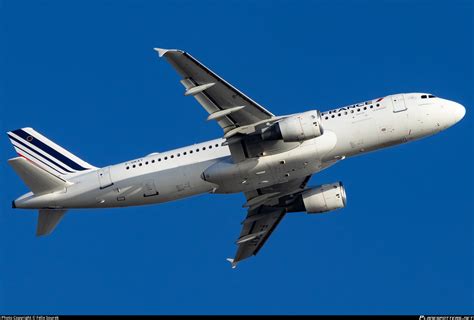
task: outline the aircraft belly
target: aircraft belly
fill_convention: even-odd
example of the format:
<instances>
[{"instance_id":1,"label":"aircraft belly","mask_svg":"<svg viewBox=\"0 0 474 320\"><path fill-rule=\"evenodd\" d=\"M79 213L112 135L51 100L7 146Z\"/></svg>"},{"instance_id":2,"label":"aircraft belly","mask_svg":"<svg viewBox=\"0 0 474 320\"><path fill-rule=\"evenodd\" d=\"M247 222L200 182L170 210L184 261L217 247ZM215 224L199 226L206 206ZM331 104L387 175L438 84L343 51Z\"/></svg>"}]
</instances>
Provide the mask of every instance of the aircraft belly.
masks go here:
<instances>
[{"instance_id":1,"label":"aircraft belly","mask_svg":"<svg viewBox=\"0 0 474 320\"><path fill-rule=\"evenodd\" d=\"M289 151L278 154L248 159L234 164L231 158L224 159L215 164L204 171L205 180L219 185L214 193L232 193L258 189L272 185L286 182L293 179L304 177L320 170L323 165L321 159L328 151L334 147L336 140L335 135L327 143L332 145L326 146L323 139L317 141L318 138L302 143L300 146Z\"/></svg>"},{"instance_id":2,"label":"aircraft belly","mask_svg":"<svg viewBox=\"0 0 474 320\"><path fill-rule=\"evenodd\" d=\"M157 186L159 190L161 202L171 201L201 193L209 192L214 186L202 180L200 176L202 172L209 164L198 163L198 164L176 168L159 172L157 179Z\"/></svg>"}]
</instances>

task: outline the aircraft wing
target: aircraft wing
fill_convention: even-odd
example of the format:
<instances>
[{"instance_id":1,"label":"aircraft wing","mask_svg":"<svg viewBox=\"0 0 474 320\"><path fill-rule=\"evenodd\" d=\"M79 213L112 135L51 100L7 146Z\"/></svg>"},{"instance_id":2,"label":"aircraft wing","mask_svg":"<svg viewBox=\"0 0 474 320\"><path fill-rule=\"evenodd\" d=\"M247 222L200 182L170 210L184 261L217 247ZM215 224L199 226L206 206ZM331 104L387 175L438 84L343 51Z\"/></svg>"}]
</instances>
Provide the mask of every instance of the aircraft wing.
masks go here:
<instances>
[{"instance_id":1,"label":"aircraft wing","mask_svg":"<svg viewBox=\"0 0 474 320\"><path fill-rule=\"evenodd\" d=\"M297 199L295 196L304 190L311 176L301 179L297 179L281 184L259 189L255 191L245 193L248 202L243 206L249 207L247 217L242 223L243 226L239 237L236 242L238 248L235 257L226 259L231 262L233 268L235 268L238 262L252 256L257 254L269 238L272 233L286 214L284 207Z\"/></svg>"},{"instance_id":2,"label":"aircraft wing","mask_svg":"<svg viewBox=\"0 0 474 320\"><path fill-rule=\"evenodd\" d=\"M208 120L216 120L226 133L235 128L254 124L274 117L274 115L213 72L206 67L188 53L184 51L173 49L165 49L155 48L160 57L165 57L182 78L181 82L186 89L185 94L193 96L209 114Z\"/></svg>"}]
</instances>

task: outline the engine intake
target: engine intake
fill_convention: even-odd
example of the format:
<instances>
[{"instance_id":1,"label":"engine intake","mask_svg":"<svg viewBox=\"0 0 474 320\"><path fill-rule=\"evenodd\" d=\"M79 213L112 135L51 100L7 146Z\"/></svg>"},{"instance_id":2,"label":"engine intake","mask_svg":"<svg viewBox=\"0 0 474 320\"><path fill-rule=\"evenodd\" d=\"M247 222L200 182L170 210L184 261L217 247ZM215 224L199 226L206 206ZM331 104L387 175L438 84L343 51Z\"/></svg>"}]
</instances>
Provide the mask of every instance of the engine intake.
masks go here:
<instances>
[{"instance_id":1,"label":"engine intake","mask_svg":"<svg viewBox=\"0 0 474 320\"><path fill-rule=\"evenodd\" d=\"M261 136L263 140L282 140L286 142L298 142L318 137L322 135L324 131L321 125L321 116L319 110L312 110L284 118L263 131Z\"/></svg>"},{"instance_id":2,"label":"engine intake","mask_svg":"<svg viewBox=\"0 0 474 320\"><path fill-rule=\"evenodd\" d=\"M287 208L289 212L300 211L304 211L308 213L322 213L345 207L346 205L346 195L345 190L341 182L335 182L337 183L326 184L303 192L298 200L289 208Z\"/></svg>"}]
</instances>

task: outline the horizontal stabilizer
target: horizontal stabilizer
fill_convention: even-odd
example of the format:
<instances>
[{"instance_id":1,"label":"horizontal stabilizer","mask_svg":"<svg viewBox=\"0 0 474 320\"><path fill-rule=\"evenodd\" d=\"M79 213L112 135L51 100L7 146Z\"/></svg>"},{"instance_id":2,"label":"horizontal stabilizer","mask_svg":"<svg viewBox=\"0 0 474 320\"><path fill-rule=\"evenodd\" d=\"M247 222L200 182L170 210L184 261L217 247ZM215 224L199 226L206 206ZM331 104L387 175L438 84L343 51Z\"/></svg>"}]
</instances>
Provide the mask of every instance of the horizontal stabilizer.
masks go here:
<instances>
[{"instance_id":1,"label":"horizontal stabilizer","mask_svg":"<svg viewBox=\"0 0 474 320\"><path fill-rule=\"evenodd\" d=\"M49 173L26 159L22 157L18 157L7 160L8 162L19 176L35 195L37 195L49 193L63 189L67 184L67 182Z\"/></svg>"},{"instance_id":2,"label":"horizontal stabilizer","mask_svg":"<svg viewBox=\"0 0 474 320\"><path fill-rule=\"evenodd\" d=\"M36 235L39 236L48 235L54 230L57 225L61 220L67 210L63 209L40 209L39 211L37 227Z\"/></svg>"}]
</instances>

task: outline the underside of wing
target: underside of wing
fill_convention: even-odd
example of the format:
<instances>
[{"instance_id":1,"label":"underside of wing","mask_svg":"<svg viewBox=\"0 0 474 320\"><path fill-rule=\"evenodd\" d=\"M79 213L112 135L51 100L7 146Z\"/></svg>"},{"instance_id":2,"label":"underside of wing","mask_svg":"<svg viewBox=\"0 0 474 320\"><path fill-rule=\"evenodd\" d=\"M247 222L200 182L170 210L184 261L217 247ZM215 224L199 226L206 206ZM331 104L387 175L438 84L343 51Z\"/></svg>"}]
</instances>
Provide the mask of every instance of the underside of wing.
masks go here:
<instances>
[{"instance_id":1,"label":"underside of wing","mask_svg":"<svg viewBox=\"0 0 474 320\"><path fill-rule=\"evenodd\" d=\"M273 114L234 87L202 64L188 53L181 50L155 48L160 57L165 57L182 78L181 82L184 86L186 90L184 95L191 95L198 101L209 114L208 120L216 120L226 133L235 128L252 124L268 119L272 118Z\"/></svg>"},{"instance_id":2,"label":"underside of wing","mask_svg":"<svg viewBox=\"0 0 474 320\"><path fill-rule=\"evenodd\" d=\"M251 211L243 222L243 225L240 236L235 243L239 246L232 265L235 266L237 262L257 254L285 215L285 210L282 208L276 208L261 206L256 209Z\"/></svg>"},{"instance_id":3,"label":"underside of wing","mask_svg":"<svg viewBox=\"0 0 474 320\"><path fill-rule=\"evenodd\" d=\"M257 254L264 245L285 215L286 209L292 202L296 200L295 196L303 191L311 176L308 176L303 179L297 179L270 187L255 190L255 191L245 193L248 202L243 206L249 207L247 217L242 223L242 229L239 237L236 242L238 248L235 257L227 260L232 263L232 267L235 268L238 262Z\"/></svg>"}]
</instances>

